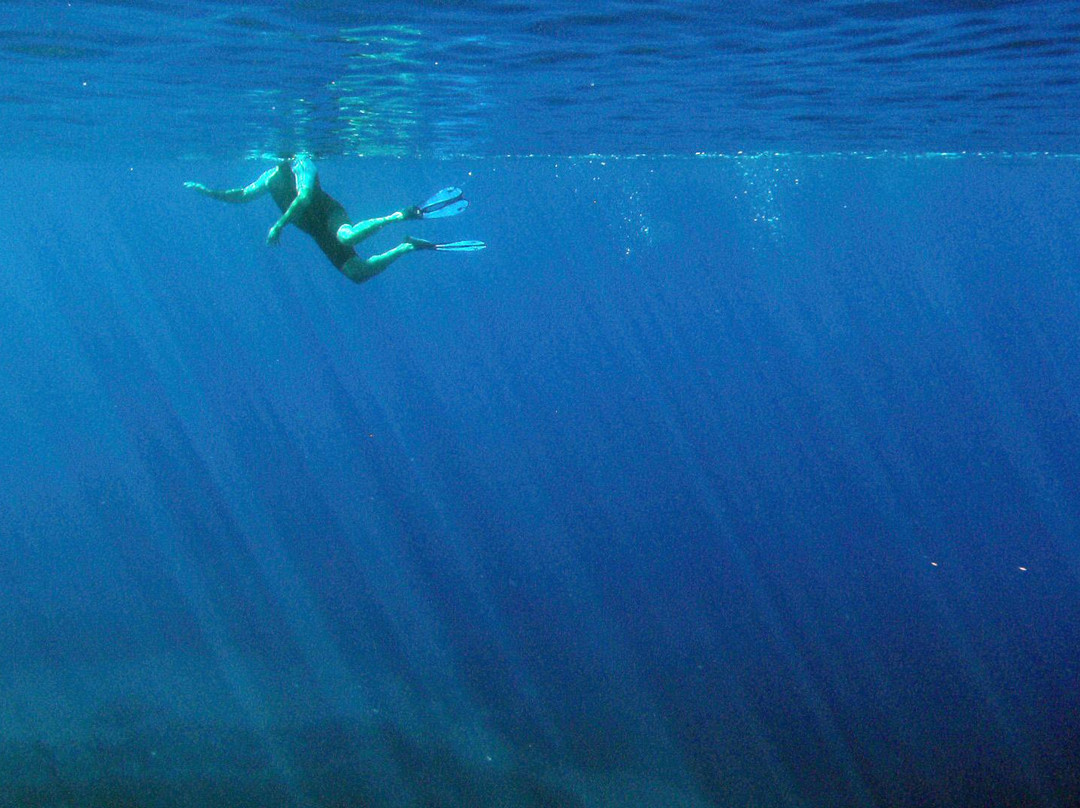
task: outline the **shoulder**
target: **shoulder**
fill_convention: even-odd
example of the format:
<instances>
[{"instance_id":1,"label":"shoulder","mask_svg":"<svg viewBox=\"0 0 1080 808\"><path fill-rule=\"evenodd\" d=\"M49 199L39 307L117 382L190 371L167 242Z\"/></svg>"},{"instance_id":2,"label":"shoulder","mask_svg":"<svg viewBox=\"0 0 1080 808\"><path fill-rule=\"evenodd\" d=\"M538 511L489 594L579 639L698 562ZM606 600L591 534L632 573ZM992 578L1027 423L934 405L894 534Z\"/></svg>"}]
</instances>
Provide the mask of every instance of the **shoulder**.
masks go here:
<instances>
[{"instance_id":1,"label":"shoulder","mask_svg":"<svg viewBox=\"0 0 1080 808\"><path fill-rule=\"evenodd\" d=\"M309 155L298 155L291 160L290 165L292 173L296 179L298 187L312 188L315 184L317 179L317 170L313 161Z\"/></svg>"},{"instance_id":2,"label":"shoulder","mask_svg":"<svg viewBox=\"0 0 1080 808\"><path fill-rule=\"evenodd\" d=\"M293 157L288 161L288 165L295 174L308 174L315 175L317 171L314 161L311 155L306 153L299 153Z\"/></svg>"}]
</instances>

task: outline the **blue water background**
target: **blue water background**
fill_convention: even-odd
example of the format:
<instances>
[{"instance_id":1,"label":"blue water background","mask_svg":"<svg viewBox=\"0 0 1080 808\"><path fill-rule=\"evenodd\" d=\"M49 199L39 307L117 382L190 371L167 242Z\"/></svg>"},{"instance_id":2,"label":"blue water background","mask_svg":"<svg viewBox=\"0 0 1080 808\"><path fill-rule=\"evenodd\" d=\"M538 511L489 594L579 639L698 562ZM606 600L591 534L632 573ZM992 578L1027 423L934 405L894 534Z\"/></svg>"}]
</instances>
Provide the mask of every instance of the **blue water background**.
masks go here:
<instances>
[{"instance_id":1,"label":"blue water background","mask_svg":"<svg viewBox=\"0 0 1080 808\"><path fill-rule=\"evenodd\" d=\"M719 161L327 161L322 180L355 210L384 211L453 180L465 184L473 209L413 232L486 238L485 254L410 256L366 286L353 287L295 230L273 251L261 243L274 206L229 207L181 192L185 176L239 185L251 164L33 164L31 172L7 172L2 404L4 723L9 759L52 755L62 775L34 775L52 800L101 780L143 804L193 804L213 793L261 804L884 805L1065 804L1077 791L1077 493L1078 170L1074 161L791 158Z\"/></svg>"},{"instance_id":2,"label":"blue water background","mask_svg":"<svg viewBox=\"0 0 1080 808\"><path fill-rule=\"evenodd\" d=\"M0 118L7 148L0 183L0 808L150 806L566 806L1069 806L1080 804L1080 281L1077 9L1066 3L605 4L594 12L563 3L231 4L0 2ZM323 184L356 218L387 213L457 183L472 202L464 216L389 228L362 247L387 249L406 233L437 240L485 239L479 254L412 254L366 285L353 286L293 227L272 250L263 241L278 212L268 199L229 207L187 192L183 180L242 186L269 165L257 155L296 147L316 150Z\"/></svg>"}]
</instances>

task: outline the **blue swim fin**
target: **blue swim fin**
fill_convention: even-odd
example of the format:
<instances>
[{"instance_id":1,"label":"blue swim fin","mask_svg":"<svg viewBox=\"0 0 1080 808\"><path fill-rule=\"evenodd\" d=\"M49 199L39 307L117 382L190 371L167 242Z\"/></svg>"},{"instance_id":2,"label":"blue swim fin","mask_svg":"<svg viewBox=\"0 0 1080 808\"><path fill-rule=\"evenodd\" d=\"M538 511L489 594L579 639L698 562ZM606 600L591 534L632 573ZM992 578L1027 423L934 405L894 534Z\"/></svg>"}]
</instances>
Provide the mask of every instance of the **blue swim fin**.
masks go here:
<instances>
[{"instance_id":1,"label":"blue swim fin","mask_svg":"<svg viewBox=\"0 0 1080 808\"><path fill-rule=\"evenodd\" d=\"M438 243L434 245L434 249L438 251L469 252L482 250L487 247L485 242L473 240L464 240L447 243Z\"/></svg>"},{"instance_id":2,"label":"blue swim fin","mask_svg":"<svg viewBox=\"0 0 1080 808\"><path fill-rule=\"evenodd\" d=\"M418 249L442 251L467 252L482 250L488 246L483 241L467 240L445 243L437 243L409 236L404 239Z\"/></svg>"},{"instance_id":3,"label":"blue swim fin","mask_svg":"<svg viewBox=\"0 0 1080 808\"><path fill-rule=\"evenodd\" d=\"M420 218L439 218L453 216L459 214L468 206L468 202L462 198L463 194L461 188L449 187L439 191L418 207Z\"/></svg>"}]
</instances>

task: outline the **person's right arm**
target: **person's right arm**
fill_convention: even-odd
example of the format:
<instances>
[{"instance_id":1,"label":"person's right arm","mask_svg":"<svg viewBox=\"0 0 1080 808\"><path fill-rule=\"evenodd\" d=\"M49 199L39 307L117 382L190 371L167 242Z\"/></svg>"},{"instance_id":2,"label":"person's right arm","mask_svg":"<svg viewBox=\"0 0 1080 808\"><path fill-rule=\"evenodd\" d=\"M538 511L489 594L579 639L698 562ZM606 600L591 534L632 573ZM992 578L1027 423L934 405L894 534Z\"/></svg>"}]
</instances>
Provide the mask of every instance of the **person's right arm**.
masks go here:
<instances>
[{"instance_id":1,"label":"person's right arm","mask_svg":"<svg viewBox=\"0 0 1080 808\"><path fill-rule=\"evenodd\" d=\"M292 162L291 167L295 180L296 194L289 206L278 220L270 229L267 236L267 243L271 245L276 244L283 228L305 208L310 202L316 186L317 169L309 155L300 154Z\"/></svg>"}]
</instances>

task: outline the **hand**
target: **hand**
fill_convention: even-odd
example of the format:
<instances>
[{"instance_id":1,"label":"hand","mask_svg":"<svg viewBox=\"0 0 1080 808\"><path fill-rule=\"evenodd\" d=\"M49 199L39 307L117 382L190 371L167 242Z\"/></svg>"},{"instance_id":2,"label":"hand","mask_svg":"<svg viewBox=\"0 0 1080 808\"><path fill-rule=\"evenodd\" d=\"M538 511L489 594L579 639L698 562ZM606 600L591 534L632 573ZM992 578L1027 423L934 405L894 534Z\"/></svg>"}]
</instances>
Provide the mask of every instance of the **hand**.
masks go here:
<instances>
[{"instance_id":1,"label":"hand","mask_svg":"<svg viewBox=\"0 0 1080 808\"><path fill-rule=\"evenodd\" d=\"M280 237L281 228L276 224L269 229L266 240L268 246L273 246L277 245Z\"/></svg>"},{"instance_id":2,"label":"hand","mask_svg":"<svg viewBox=\"0 0 1080 808\"><path fill-rule=\"evenodd\" d=\"M184 187L195 190L200 192L204 192L208 189L202 183L188 181L184 183Z\"/></svg>"}]
</instances>

